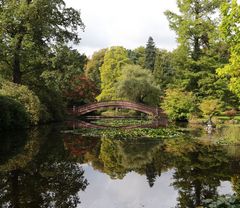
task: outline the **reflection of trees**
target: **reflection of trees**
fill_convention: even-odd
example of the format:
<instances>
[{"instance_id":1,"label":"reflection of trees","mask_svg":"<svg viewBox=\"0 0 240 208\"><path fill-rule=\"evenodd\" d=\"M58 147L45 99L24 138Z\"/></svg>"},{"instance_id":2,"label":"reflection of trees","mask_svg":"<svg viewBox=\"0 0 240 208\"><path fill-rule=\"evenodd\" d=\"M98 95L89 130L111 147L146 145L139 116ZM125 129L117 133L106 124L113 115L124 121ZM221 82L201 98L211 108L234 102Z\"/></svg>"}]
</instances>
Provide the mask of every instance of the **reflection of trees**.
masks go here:
<instances>
[{"instance_id":1,"label":"reflection of trees","mask_svg":"<svg viewBox=\"0 0 240 208\"><path fill-rule=\"evenodd\" d=\"M9 171L25 167L33 158L39 151L41 141L40 138L39 132L35 130L31 130L33 131L25 132L20 132L14 133L12 132L7 134L2 137L1 144L0 155L2 155L1 159L0 170L1 171Z\"/></svg>"},{"instance_id":2,"label":"reflection of trees","mask_svg":"<svg viewBox=\"0 0 240 208\"><path fill-rule=\"evenodd\" d=\"M102 138L101 148L99 157L102 161L104 165L104 171L112 177L115 178L124 178L125 174L131 171L135 171L141 174L146 174L147 173L149 181L155 178L157 174L155 170L153 171L152 165L154 153L158 151L161 146L161 142L157 141L153 141L141 139L132 141L126 140L114 140L106 138ZM151 186L154 185L150 182Z\"/></svg>"},{"instance_id":3,"label":"reflection of trees","mask_svg":"<svg viewBox=\"0 0 240 208\"><path fill-rule=\"evenodd\" d=\"M232 175L231 182L232 180L233 189L235 192L238 198L240 199L240 175L234 175L233 177Z\"/></svg>"},{"instance_id":4,"label":"reflection of trees","mask_svg":"<svg viewBox=\"0 0 240 208\"><path fill-rule=\"evenodd\" d=\"M1 204L3 207L9 204L7 207L51 207L76 207L79 202L79 197L77 194L79 190L85 190L87 183L83 175L83 170L79 166L72 164L68 164L64 163L60 164L53 164L49 166L47 162L46 164L42 165L41 170L37 170L37 169L29 171L25 170L15 170L8 173L0 173L1 181L0 185L1 189Z\"/></svg>"},{"instance_id":5,"label":"reflection of trees","mask_svg":"<svg viewBox=\"0 0 240 208\"><path fill-rule=\"evenodd\" d=\"M239 156L233 153L235 150L227 150L225 146L218 146L204 140L188 138L167 139L163 140L151 139L137 139L133 140L125 139L115 139L108 137L103 137L97 141L95 139L94 145L90 145L89 137L84 143L84 138L80 137L81 142L85 148L85 152L82 156L85 162L91 162L94 167L99 170L108 174L113 178L123 178L129 171L134 171L142 175L145 175L150 187L154 186L156 179L163 172L174 168L173 185L179 192L178 203L177 207L182 208L190 208L204 205L204 200L209 198L214 199L218 197L217 189L220 185L221 181L232 180L236 192L240 193L239 173L240 171ZM74 141L72 145L74 146Z\"/></svg>"},{"instance_id":6,"label":"reflection of trees","mask_svg":"<svg viewBox=\"0 0 240 208\"><path fill-rule=\"evenodd\" d=\"M176 171L173 177L175 180L173 186L178 189L179 193L178 203L177 207L188 208L197 207L203 204L203 200L208 198L212 199L218 196L217 188L220 184L220 180L229 180L229 175L231 175L231 171L229 164L230 160L226 156L222 147L213 145L207 145L203 144L197 140L196 141L192 141L190 145L187 140L184 146L184 139L183 139L176 142L175 147L172 141L170 143L170 147L171 148L167 147L168 150L173 150L172 152L176 157L174 160L174 166L176 167ZM167 142L165 146L168 146Z\"/></svg>"},{"instance_id":7,"label":"reflection of trees","mask_svg":"<svg viewBox=\"0 0 240 208\"><path fill-rule=\"evenodd\" d=\"M38 138L41 144L37 149L33 149L36 153L32 155L32 158L23 166L16 166L7 171L0 172L0 206L3 207L25 208L40 207L58 207L62 208L75 207L80 203L80 200L78 192L85 189L88 184L84 176L84 172L80 166L76 163L74 161L64 149L64 146L57 130L51 129L48 131L45 127L44 132L49 132L45 134L41 133L41 137ZM13 155L12 161L19 158L14 156ZM28 140L25 144L29 144ZM22 155L24 155L24 147L23 151Z\"/></svg>"},{"instance_id":8,"label":"reflection of trees","mask_svg":"<svg viewBox=\"0 0 240 208\"><path fill-rule=\"evenodd\" d=\"M231 143L231 142L235 143L239 143L240 141L240 136L239 138L240 132L240 127L235 125L232 125L227 127L220 129L222 130L218 132L217 136L221 138L227 142L227 143Z\"/></svg>"}]
</instances>

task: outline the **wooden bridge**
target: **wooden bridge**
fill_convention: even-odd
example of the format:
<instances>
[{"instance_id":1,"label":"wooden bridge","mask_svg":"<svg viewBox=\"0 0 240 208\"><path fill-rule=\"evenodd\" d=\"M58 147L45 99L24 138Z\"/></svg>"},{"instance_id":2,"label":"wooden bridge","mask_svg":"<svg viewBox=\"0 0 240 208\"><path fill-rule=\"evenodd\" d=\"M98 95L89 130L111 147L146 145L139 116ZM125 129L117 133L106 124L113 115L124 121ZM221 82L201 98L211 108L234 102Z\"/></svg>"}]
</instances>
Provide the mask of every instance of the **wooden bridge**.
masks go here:
<instances>
[{"instance_id":1,"label":"wooden bridge","mask_svg":"<svg viewBox=\"0 0 240 208\"><path fill-rule=\"evenodd\" d=\"M166 118L167 117L163 110L161 108L148 106L144 104L136 103L128 101L107 101L103 102L98 102L90 104L88 104L76 107L75 106L71 109L69 113L73 115L80 116L84 115L91 112L101 109L111 108L128 109L129 109L145 113L154 117Z\"/></svg>"}]
</instances>

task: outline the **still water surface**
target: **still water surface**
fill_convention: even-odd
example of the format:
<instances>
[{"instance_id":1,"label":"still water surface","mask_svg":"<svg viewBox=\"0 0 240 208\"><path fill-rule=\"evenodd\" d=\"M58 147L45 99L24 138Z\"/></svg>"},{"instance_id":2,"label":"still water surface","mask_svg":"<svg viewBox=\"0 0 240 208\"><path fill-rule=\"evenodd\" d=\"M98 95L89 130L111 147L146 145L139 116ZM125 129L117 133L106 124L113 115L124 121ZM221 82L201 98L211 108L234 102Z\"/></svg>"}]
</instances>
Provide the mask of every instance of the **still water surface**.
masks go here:
<instances>
[{"instance_id":1,"label":"still water surface","mask_svg":"<svg viewBox=\"0 0 240 208\"><path fill-rule=\"evenodd\" d=\"M0 153L0 207L7 208L14 207L19 208L60 207L109 208L169 208L173 207L192 208L204 205L206 199L214 199L221 195L226 194L240 196L240 150L238 146L217 145L214 141L221 134L206 135L203 130L196 129L176 138L152 139L147 138L129 139L116 139L109 137L84 137L80 134L60 133L66 127L62 125L54 125L32 130L27 132L12 132L0 135L1 140ZM239 126L233 130L227 130L231 137L238 137L240 132Z\"/></svg>"}]
</instances>

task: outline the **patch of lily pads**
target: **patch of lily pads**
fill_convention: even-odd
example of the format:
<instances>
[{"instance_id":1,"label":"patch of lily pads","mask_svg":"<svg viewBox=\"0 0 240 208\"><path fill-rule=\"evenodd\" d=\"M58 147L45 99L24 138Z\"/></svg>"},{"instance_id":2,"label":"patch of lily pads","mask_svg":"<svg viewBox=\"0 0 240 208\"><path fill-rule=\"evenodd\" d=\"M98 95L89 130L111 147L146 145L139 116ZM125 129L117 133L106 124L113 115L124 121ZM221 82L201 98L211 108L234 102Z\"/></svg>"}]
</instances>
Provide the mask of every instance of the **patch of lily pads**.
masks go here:
<instances>
[{"instance_id":1,"label":"patch of lily pads","mask_svg":"<svg viewBox=\"0 0 240 208\"><path fill-rule=\"evenodd\" d=\"M152 120L140 119L101 119L93 121L91 123L99 125L114 127L128 126L131 125L142 125L151 124L152 122Z\"/></svg>"},{"instance_id":2,"label":"patch of lily pads","mask_svg":"<svg viewBox=\"0 0 240 208\"><path fill-rule=\"evenodd\" d=\"M183 132L178 129L174 128L160 128L156 129L146 128L126 129L118 129L114 128L102 129L96 129L80 128L82 129L78 129L69 131L64 131L64 133L80 134L81 135L85 137L104 137L120 139L128 139L149 138L171 138L178 137L184 134L183 133Z\"/></svg>"}]
</instances>

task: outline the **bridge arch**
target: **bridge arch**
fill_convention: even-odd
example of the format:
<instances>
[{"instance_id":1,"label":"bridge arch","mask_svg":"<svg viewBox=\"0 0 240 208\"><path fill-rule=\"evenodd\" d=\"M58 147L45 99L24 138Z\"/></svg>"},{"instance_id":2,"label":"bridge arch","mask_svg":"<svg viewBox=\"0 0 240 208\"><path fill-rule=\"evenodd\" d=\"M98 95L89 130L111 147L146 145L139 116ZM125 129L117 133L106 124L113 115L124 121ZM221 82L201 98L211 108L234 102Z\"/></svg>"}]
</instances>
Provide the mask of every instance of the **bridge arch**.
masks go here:
<instances>
[{"instance_id":1,"label":"bridge arch","mask_svg":"<svg viewBox=\"0 0 240 208\"><path fill-rule=\"evenodd\" d=\"M156 107L148 106L144 104L137 103L128 101L105 101L103 102L98 102L90 104L82 105L84 106L73 107L71 114L79 116L85 115L86 114L100 109L115 108L125 109L129 109L145 113L152 116L157 117L167 117L163 110L160 108Z\"/></svg>"}]
</instances>

